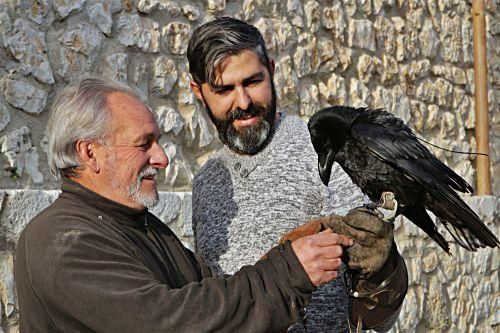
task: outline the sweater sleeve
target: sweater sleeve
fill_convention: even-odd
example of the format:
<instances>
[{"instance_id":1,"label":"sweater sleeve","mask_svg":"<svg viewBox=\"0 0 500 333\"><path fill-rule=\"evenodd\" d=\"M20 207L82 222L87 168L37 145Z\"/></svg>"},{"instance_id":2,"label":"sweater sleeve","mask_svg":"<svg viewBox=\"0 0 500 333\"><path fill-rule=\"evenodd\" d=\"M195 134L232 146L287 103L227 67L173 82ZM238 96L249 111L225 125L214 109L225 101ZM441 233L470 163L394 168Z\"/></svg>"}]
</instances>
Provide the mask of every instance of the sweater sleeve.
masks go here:
<instances>
[{"instance_id":1,"label":"sweater sleeve","mask_svg":"<svg viewBox=\"0 0 500 333\"><path fill-rule=\"evenodd\" d=\"M62 331L74 331L74 322L93 331L110 332L202 332L208 331L227 332L272 332L285 328L299 318L299 309L307 304L314 288L289 244L274 248L267 259L261 260L252 266L246 266L231 277L207 277L177 288L161 283L153 274L118 237L114 237L89 229L73 229L62 233L56 232L53 238L28 233L20 245L22 249L18 252L26 263L26 276L21 278L30 280L22 288L30 287L48 310L55 326ZM198 262L200 271L207 271L202 262Z\"/></svg>"}]
</instances>

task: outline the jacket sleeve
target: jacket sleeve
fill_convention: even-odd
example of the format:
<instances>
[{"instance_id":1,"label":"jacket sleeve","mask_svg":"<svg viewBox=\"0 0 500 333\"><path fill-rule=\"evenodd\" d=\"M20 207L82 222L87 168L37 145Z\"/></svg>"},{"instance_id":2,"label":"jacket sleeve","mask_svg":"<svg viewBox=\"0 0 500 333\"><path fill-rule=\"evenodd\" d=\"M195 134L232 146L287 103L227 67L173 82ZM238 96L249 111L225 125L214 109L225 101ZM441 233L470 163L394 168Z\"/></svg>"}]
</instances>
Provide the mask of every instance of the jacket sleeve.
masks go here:
<instances>
[{"instance_id":1,"label":"jacket sleeve","mask_svg":"<svg viewBox=\"0 0 500 333\"><path fill-rule=\"evenodd\" d=\"M42 301L54 320L61 320L55 326L62 328L69 322L76 321L93 331L108 332L271 332L283 329L299 318L299 309L309 302L311 292L315 289L294 253L289 243L271 250L268 259L261 260L252 266L246 266L231 277L209 277L175 288L161 283L154 275L121 240L92 230L68 230L62 237L59 232L51 239L39 242L45 236L31 234L22 245L27 264L28 283ZM198 270L207 272L208 268L198 261Z\"/></svg>"}]
</instances>

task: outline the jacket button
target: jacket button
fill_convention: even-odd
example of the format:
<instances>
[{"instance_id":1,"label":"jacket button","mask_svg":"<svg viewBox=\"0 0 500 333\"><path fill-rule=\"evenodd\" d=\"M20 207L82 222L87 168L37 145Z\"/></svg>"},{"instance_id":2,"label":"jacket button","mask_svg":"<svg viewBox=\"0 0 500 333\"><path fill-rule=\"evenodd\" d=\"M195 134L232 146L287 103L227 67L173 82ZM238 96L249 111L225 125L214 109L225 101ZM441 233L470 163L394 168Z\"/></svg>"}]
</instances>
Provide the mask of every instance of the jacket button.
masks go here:
<instances>
[{"instance_id":1,"label":"jacket button","mask_svg":"<svg viewBox=\"0 0 500 333\"><path fill-rule=\"evenodd\" d=\"M234 165L234 170L238 171L238 169L239 171L241 167L241 163L240 162L236 162Z\"/></svg>"},{"instance_id":2,"label":"jacket button","mask_svg":"<svg viewBox=\"0 0 500 333\"><path fill-rule=\"evenodd\" d=\"M241 177L245 178L246 177L247 177L249 173L247 169L243 169L240 173Z\"/></svg>"}]
</instances>

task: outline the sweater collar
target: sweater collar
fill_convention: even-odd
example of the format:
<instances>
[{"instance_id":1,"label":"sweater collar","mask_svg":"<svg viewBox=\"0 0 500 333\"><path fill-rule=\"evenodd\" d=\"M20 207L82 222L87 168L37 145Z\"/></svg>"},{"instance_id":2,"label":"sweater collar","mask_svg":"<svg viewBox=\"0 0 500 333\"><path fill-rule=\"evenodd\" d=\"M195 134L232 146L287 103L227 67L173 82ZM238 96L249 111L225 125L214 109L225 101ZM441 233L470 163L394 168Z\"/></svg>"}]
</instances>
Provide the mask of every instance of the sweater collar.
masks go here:
<instances>
[{"instance_id":1,"label":"sweater collar","mask_svg":"<svg viewBox=\"0 0 500 333\"><path fill-rule=\"evenodd\" d=\"M129 225L135 227L144 227L147 219L148 212L147 208L141 209L135 209L118 203L102 196L92 191L80 184L64 176L61 188L62 192L60 196L76 202L80 201L88 205L102 213L102 218L109 217L119 223Z\"/></svg>"}]
</instances>

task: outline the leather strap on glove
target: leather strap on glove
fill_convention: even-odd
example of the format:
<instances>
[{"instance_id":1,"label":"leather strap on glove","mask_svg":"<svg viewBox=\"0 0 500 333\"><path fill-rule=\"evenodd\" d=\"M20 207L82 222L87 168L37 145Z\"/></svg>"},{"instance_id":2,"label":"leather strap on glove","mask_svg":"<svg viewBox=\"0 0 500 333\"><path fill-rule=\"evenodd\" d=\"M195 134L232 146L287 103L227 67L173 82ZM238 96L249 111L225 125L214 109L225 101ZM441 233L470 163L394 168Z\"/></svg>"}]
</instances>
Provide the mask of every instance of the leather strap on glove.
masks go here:
<instances>
[{"instance_id":1,"label":"leather strap on glove","mask_svg":"<svg viewBox=\"0 0 500 333\"><path fill-rule=\"evenodd\" d=\"M360 279L354 274L350 275L346 274L346 282L349 293L349 317L351 325L355 327L362 328L363 330L376 328L385 323L391 316L395 316L393 320L397 319L398 310L402 304L408 288L408 276L405 264L403 259L398 252L395 243L393 243L388 261L385 264L379 271L367 279Z\"/></svg>"},{"instance_id":2,"label":"leather strap on glove","mask_svg":"<svg viewBox=\"0 0 500 333\"><path fill-rule=\"evenodd\" d=\"M334 215L315 219L293 230L284 236L280 241L293 240L308 234L315 233L330 227L334 232L348 236L354 240L354 246L345 249L343 260L348 267L344 279L349 295L349 315L352 326L364 329L371 329L377 327L386 322L388 318L397 314L406 294L408 286L408 277L405 264L393 241L393 228L391 224L382 220L378 213L365 207L361 207L351 210L345 217Z\"/></svg>"},{"instance_id":3,"label":"leather strap on glove","mask_svg":"<svg viewBox=\"0 0 500 333\"><path fill-rule=\"evenodd\" d=\"M344 218L330 217L328 222L323 221L324 225L330 228L335 232L346 235L354 240L354 245L345 251L344 262L349 268L346 273L345 281L349 294L349 315L351 324L355 327L366 329L372 329L381 325L398 310L402 303L406 294L408 286L408 277L405 264L398 252L393 239L393 227L390 223L383 221L377 212L364 207L352 209Z\"/></svg>"}]
</instances>

